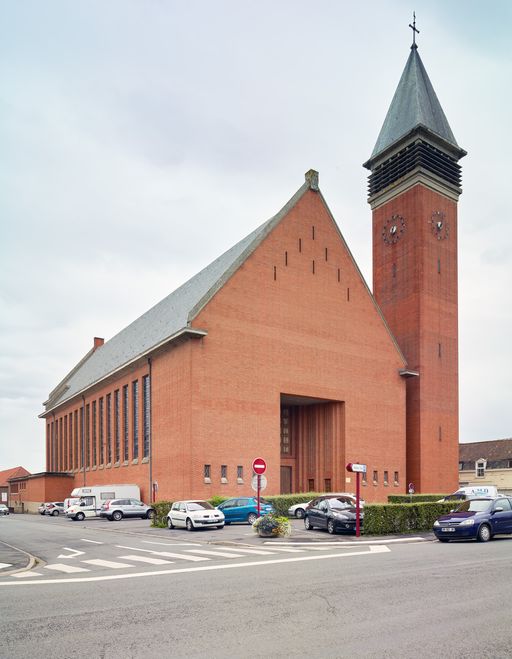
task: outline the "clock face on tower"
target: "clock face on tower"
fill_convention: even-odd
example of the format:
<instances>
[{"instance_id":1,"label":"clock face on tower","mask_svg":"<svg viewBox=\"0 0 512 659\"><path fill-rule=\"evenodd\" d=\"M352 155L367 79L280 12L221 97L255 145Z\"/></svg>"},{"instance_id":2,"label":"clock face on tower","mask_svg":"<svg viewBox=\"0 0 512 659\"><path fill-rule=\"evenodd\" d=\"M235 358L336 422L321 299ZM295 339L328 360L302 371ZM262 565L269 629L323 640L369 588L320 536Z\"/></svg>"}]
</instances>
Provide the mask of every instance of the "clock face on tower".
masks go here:
<instances>
[{"instance_id":1,"label":"clock face on tower","mask_svg":"<svg viewBox=\"0 0 512 659\"><path fill-rule=\"evenodd\" d=\"M446 215L443 211L437 210L432 212L432 215L430 220L431 228L433 234L437 240L442 240L447 238L449 234L449 226L446 220Z\"/></svg>"},{"instance_id":2,"label":"clock face on tower","mask_svg":"<svg viewBox=\"0 0 512 659\"><path fill-rule=\"evenodd\" d=\"M386 220L382 232L382 236L384 243L391 245L396 243L402 236L406 227L404 218L397 214L395 214Z\"/></svg>"}]
</instances>

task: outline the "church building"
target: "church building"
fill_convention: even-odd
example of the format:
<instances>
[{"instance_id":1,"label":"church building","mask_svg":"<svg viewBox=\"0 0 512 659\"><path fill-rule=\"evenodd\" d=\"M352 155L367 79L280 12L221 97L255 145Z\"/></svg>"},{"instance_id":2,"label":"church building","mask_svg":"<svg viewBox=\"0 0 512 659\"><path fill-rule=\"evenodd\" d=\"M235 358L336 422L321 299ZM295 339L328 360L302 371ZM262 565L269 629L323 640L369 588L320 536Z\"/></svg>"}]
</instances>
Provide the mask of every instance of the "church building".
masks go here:
<instances>
[{"instance_id":1,"label":"church building","mask_svg":"<svg viewBox=\"0 0 512 659\"><path fill-rule=\"evenodd\" d=\"M50 393L42 416L46 424L46 472L67 475L66 486L137 482L144 500L251 495L252 460L260 456L267 462L267 494L314 491L355 491L354 476L346 471L348 461L367 465L361 496L372 502L386 502L388 494L405 493L411 482L417 492L449 493L458 487L458 386L457 201L461 191L459 159L466 153L458 146L414 43L374 149L364 166L369 170L369 198L373 219L373 292L369 289L320 190L318 172L307 171L304 183L278 213L107 342L95 337L92 349Z\"/></svg>"}]
</instances>

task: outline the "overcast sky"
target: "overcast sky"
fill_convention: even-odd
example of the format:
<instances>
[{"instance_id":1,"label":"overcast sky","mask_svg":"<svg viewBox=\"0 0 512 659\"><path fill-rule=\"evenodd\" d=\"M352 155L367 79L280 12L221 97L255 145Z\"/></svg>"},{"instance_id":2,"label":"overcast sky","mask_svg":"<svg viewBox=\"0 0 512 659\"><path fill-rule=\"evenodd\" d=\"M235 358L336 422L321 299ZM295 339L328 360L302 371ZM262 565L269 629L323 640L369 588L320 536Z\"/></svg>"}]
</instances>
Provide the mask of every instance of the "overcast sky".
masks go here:
<instances>
[{"instance_id":1,"label":"overcast sky","mask_svg":"<svg viewBox=\"0 0 512 659\"><path fill-rule=\"evenodd\" d=\"M512 339L512 220L509 209L512 87L512 2L401 0L347 2L342 0L174 1L34 1L0 3L0 264L0 470L21 465L34 472L44 469L44 421L37 418L50 391L92 346L93 336L111 337L277 211L303 183L305 170L317 168L323 193L365 277L371 287L371 211L366 200L367 173L361 165L371 153L409 53L412 11L416 10L420 54L459 145L466 149L459 217L460 441L476 441L512 437L511 343Z\"/></svg>"}]
</instances>

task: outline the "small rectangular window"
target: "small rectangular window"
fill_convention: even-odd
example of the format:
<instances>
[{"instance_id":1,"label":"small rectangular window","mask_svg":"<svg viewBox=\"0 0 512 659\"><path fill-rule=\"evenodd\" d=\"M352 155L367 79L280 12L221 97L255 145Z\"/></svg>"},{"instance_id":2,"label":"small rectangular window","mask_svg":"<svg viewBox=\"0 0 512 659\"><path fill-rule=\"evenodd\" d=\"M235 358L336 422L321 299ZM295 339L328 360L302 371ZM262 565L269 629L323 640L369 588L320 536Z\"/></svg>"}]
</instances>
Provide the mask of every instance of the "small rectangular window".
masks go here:
<instances>
[{"instance_id":1,"label":"small rectangular window","mask_svg":"<svg viewBox=\"0 0 512 659\"><path fill-rule=\"evenodd\" d=\"M314 492L315 488L315 483L314 479L308 479L308 489L310 492Z\"/></svg>"},{"instance_id":2,"label":"small rectangular window","mask_svg":"<svg viewBox=\"0 0 512 659\"><path fill-rule=\"evenodd\" d=\"M331 479L325 479L324 482L324 491L327 492L331 492L332 490L331 483Z\"/></svg>"},{"instance_id":3,"label":"small rectangular window","mask_svg":"<svg viewBox=\"0 0 512 659\"><path fill-rule=\"evenodd\" d=\"M485 461L478 461L476 465L476 476L479 477L485 477L485 469L486 465Z\"/></svg>"},{"instance_id":4,"label":"small rectangular window","mask_svg":"<svg viewBox=\"0 0 512 659\"><path fill-rule=\"evenodd\" d=\"M379 471L375 470L373 472L373 483L376 484L378 483L378 472Z\"/></svg>"},{"instance_id":5,"label":"small rectangular window","mask_svg":"<svg viewBox=\"0 0 512 659\"><path fill-rule=\"evenodd\" d=\"M389 484L388 477L388 472L386 469L383 473L383 479L384 485L388 485Z\"/></svg>"},{"instance_id":6,"label":"small rectangular window","mask_svg":"<svg viewBox=\"0 0 512 659\"><path fill-rule=\"evenodd\" d=\"M464 467L464 463L463 462L459 462L459 471L462 471Z\"/></svg>"},{"instance_id":7,"label":"small rectangular window","mask_svg":"<svg viewBox=\"0 0 512 659\"><path fill-rule=\"evenodd\" d=\"M239 465L238 467L237 465L237 477L239 480L243 480L243 466Z\"/></svg>"},{"instance_id":8,"label":"small rectangular window","mask_svg":"<svg viewBox=\"0 0 512 659\"><path fill-rule=\"evenodd\" d=\"M204 478L210 479L211 473L211 465L209 464L205 464L204 467Z\"/></svg>"},{"instance_id":9,"label":"small rectangular window","mask_svg":"<svg viewBox=\"0 0 512 659\"><path fill-rule=\"evenodd\" d=\"M221 465L221 479L227 479L227 465Z\"/></svg>"}]
</instances>

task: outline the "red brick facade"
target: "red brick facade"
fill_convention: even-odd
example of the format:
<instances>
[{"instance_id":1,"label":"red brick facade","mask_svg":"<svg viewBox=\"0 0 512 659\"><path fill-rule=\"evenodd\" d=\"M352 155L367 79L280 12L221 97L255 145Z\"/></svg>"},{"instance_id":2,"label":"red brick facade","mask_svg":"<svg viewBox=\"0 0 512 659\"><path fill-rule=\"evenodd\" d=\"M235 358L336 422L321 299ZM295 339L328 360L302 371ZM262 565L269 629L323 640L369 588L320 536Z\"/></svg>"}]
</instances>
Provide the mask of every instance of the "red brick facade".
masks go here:
<instances>
[{"instance_id":1,"label":"red brick facade","mask_svg":"<svg viewBox=\"0 0 512 659\"><path fill-rule=\"evenodd\" d=\"M407 359L409 367L419 372L419 377L407 381L407 477L419 492L453 492L458 487L458 364L457 269L457 203L453 200L419 183L373 210L373 277L374 295ZM403 230L398 241L386 240L383 232L389 231L392 216ZM443 226L439 231L435 223L442 217Z\"/></svg>"},{"instance_id":2,"label":"red brick facade","mask_svg":"<svg viewBox=\"0 0 512 659\"><path fill-rule=\"evenodd\" d=\"M353 491L355 486L344 466L349 460L367 463L369 475L363 497L370 501L383 501L390 492L405 492L405 382L398 372L406 365L319 192L308 190L192 321L193 327L207 331L206 337L160 348L147 359L99 386L91 388L80 397L47 414L47 469L74 473L74 485L99 483L138 482L143 499L150 499L150 482L158 484L157 499L250 494L252 458L263 455L267 462L268 493L332 489ZM151 461L143 456L143 378L151 372ZM110 437L112 456L108 461L106 407L103 412L103 459L100 451L99 404L111 395ZM133 458L133 417L132 382L139 381L138 458ZM120 456L116 456L115 391L119 391ZM128 412L126 422L122 396L128 386ZM282 423L288 424L288 442L281 443ZM128 460L124 459L125 427L128 439ZM96 422L92 419L95 402Z\"/></svg>"}]
</instances>

